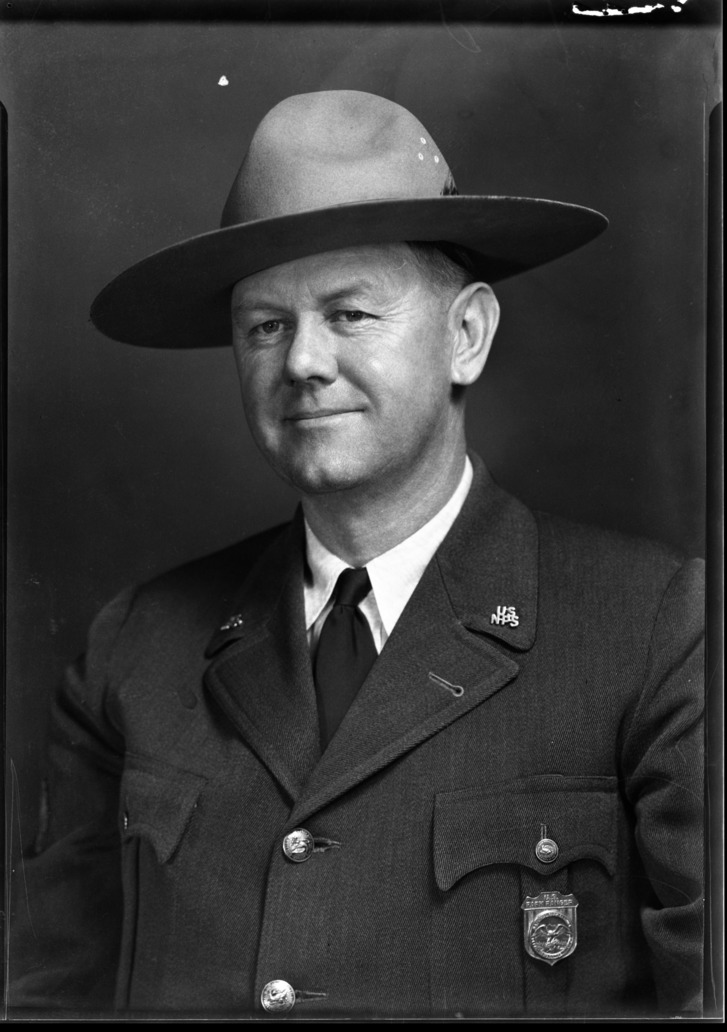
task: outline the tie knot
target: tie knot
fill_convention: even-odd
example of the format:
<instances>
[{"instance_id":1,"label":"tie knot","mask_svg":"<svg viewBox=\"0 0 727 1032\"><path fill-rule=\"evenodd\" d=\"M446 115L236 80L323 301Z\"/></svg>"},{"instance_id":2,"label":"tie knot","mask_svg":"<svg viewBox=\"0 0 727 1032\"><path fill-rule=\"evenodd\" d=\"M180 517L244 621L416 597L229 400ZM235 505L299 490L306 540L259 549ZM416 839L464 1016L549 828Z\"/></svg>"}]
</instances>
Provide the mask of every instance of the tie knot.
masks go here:
<instances>
[{"instance_id":1,"label":"tie knot","mask_svg":"<svg viewBox=\"0 0 727 1032\"><path fill-rule=\"evenodd\" d=\"M344 606L358 606L370 591L371 587L368 573L365 567L361 568L349 568L341 572L334 589L334 604Z\"/></svg>"}]
</instances>

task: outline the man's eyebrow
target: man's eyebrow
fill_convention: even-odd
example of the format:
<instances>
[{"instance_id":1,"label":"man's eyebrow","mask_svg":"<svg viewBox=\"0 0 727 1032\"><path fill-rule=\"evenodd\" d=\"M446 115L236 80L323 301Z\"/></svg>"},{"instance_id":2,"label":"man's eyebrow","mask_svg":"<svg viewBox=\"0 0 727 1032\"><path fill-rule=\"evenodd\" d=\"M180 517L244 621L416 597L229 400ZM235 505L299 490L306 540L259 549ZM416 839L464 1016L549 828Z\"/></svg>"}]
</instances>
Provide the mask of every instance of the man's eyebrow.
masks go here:
<instances>
[{"instance_id":1,"label":"man's eyebrow","mask_svg":"<svg viewBox=\"0 0 727 1032\"><path fill-rule=\"evenodd\" d=\"M233 301L232 308L233 312L241 311L276 310L280 310L282 306L270 299L265 299L261 297L255 297L248 299L244 299Z\"/></svg>"},{"instance_id":2,"label":"man's eyebrow","mask_svg":"<svg viewBox=\"0 0 727 1032\"><path fill-rule=\"evenodd\" d=\"M376 291L377 283L373 280L357 278L329 292L316 296L316 302L326 305L339 301L354 294L369 293ZM233 311L284 310L286 306L273 299L254 295L249 298L243 298L233 304Z\"/></svg>"}]
</instances>

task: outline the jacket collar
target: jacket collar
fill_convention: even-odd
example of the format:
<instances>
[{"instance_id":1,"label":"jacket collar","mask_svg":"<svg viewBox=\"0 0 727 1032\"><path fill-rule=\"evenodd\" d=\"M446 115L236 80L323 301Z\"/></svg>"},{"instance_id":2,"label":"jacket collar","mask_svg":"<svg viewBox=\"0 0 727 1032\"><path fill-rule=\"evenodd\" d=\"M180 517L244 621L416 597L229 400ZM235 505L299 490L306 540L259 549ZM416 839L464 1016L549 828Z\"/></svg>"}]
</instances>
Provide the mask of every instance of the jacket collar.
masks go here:
<instances>
[{"instance_id":1,"label":"jacket collar","mask_svg":"<svg viewBox=\"0 0 727 1032\"><path fill-rule=\"evenodd\" d=\"M519 670L515 657L533 645L537 620L537 527L529 510L495 486L481 461L472 455L475 472L474 482L460 516L425 572L386 645L323 756L307 781L289 819L296 824L419 744L432 737L513 681ZM517 624L492 622L499 606L515 610Z\"/></svg>"},{"instance_id":2,"label":"jacket collar","mask_svg":"<svg viewBox=\"0 0 727 1032\"><path fill-rule=\"evenodd\" d=\"M318 720L303 610L304 536L301 510L262 555L233 601L228 619L213 635L205 652L213 660L205 673L205 684L232 722L291 797L296 797L305 779L320 757Z\"/></svg>"},{"instance_id":3,"label":"jacket collar","mask_svg":"<svg viewBox=\"0 0 727 1032\"><path fill-rule=\"evenodd\" d=\"M524 505L497 486L480 458L471 454L474 471L473 483L460 515L436 556L453 607L463 626L496 639L519 652L531 648L536 636L538 592L538 532L534 517Z\"/></svg>"},{"instance_id":4,"label":"jacket collar","mask_svg":"<svg viewBox=\"0 0 727 1032\"><path fill-rule=\"evenodd\" d=\"M291 523L281 526L279 533L263 550L228 605L228 614L224 622L214 630L205 650L205 657L212 658L237 640L252 641L264 634L271 618L283 605L295 605L294 583L302 583L305 558L304 528L302 510L298 509Z\"/></svg>"},{"instance_id":5,"label":"jacket collar","mask_svg":"<svg viewBox=\"0 0 727 1032\"><path fill-rule=\"evenodd\" d=\"M460 515L423 576L394 631L324 756L320 756L316 703L303 615L304 530L301 512L261 558L234 601L227 625L213 634L206 653L214 659L207 671L206 685L244 737L295 802L294 817L300 819L445 726L512 680L517 674L516 654L533 646L537 622L537 527L529 510L495 485L482 462L473 454L474 480Z\"/></svg>"}]
</instances>

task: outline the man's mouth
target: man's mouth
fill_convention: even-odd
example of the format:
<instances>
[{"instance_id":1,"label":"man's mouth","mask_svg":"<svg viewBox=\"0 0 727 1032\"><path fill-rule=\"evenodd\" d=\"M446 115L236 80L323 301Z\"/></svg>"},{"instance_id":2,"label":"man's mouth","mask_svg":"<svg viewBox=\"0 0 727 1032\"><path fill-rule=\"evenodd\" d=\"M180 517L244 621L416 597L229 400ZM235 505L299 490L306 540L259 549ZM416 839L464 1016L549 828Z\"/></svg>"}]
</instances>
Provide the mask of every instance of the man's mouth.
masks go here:
<instances>
[{"instance_id":1,"label":"man's mouth","mask_svg":"<svg viewBox=\"0 0 727 1032\"><path fill-rule=\"evenodd\" d=\"M292 413L284 417L284 421L297 422L307 422L339 416L349 415L361 410L355 409L323 408L312 410L305 410Z\"/></svg>"}]
</instances>

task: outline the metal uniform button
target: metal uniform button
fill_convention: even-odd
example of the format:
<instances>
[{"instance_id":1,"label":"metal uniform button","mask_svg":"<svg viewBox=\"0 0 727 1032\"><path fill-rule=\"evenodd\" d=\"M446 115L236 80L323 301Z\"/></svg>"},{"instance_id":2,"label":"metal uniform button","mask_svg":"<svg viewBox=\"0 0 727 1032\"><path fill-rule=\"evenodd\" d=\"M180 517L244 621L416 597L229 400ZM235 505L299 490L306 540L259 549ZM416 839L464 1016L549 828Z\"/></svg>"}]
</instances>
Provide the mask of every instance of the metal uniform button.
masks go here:
<instances>
[{"instance_id":1,"label":"metal uniform button","mask_svg":"<svg viewBox=\"0 0 727 1032\"><path fill-rule=\"evenodd\" d=\"M535 848L535 854L538 860L546 864L554 862L557 858L559 854L559 848L556 842L549 838L543 837L538 842Z\"/></svg>"},{"instance_id":2,"label":"metal uniform button","mask_svg":"<svg viewBox=\"0 0 727 1032\"><path fill-rule=\"evenodd\" d=\"M287 981L278 979L268 982L261 991L261 1003L264 1009L268 1012L284 1013L292 1009L295 1003L295 990Z\"/></svg>"},{"instance_id":3,"label":"metal uniform button","mask_svg":"<svg viewBox=\"0 0 727 1032\"><path fill-rule=\"evenodd\" d=\"M310 856L314 849L314 841L313 837L307 829L295 829L289 833L284 837L282 846L285 856L293 862L298 863L306 861Z\"/></svg>"}]
</instances>

